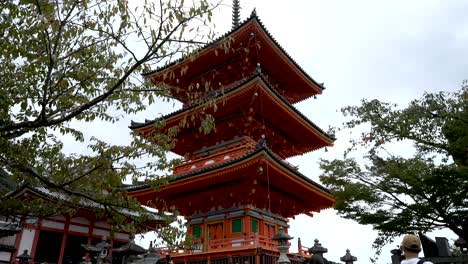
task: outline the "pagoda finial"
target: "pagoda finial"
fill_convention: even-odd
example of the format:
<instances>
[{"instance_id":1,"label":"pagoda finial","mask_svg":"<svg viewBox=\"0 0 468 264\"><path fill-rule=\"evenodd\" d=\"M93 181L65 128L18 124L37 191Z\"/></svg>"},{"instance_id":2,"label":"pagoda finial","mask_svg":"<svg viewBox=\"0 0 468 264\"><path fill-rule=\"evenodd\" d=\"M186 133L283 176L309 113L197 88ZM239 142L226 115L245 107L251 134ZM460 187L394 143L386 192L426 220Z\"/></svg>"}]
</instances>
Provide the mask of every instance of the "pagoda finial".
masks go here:
<instances>
[{"instance_id":1,"label":"pagoda finial","mask_svg":"<svg viewBox=\"0 0 468 264\"><path fill-rule=\"evenodd\" d=\"M254 8L251 13L251 17L256 17L257 16L256 11L256 9Z\"/></svg>"},{"instance_id":2,"label":"pagoda finial","mask_svg":"<svg viewBox=\"0 0 468 264\"><path fill-rule=\"evenodd\" d=\"M239 26L240 22L240 5L239 0L233 0L233 4L232 19L232 27L235 28Z\"/></svg>"}]
</instances>

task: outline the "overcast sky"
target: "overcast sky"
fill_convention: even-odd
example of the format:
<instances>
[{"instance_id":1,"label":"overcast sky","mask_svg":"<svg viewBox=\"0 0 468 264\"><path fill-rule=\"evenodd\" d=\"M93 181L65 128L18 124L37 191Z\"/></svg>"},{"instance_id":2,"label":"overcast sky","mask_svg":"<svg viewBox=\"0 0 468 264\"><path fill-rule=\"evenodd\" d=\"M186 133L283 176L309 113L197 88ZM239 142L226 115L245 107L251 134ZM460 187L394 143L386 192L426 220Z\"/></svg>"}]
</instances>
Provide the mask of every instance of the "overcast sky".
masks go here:
<instances>
[{"instance_id":1,"label":"overcast sky","mask_svg":"<svg viewBox=\"0 0 468 264\"><path fill-rule=\"evenodd\" d=\"M318 82L325 82L326 90L316 99L310 99L296 105L308 118L325 130L330 126L339 126L343 120L339 109L344 106L358 104L362 98L371 99L375 98L405 106L412 99L420 97L425 91L454 91L460 88L462 80L468 79L468 1L435 1L431 0L411 1L373 1L291 0L287 1L267 0L241 0L241 16L243 20L248 17L254 7L265 26L280 44L303 69ZM361 226L352 221L339 218L332 209L316 214L313 218L301 215L290 221L290 236L301 238L303 245L312 247L314 238L318 238L330 251L324 256L337 263L348 247L354 256L358 257L358 263L368 263L374 251L370 246L376 235L370 226ZM88 134L104 136L110 142L125 144L130 142L129 130L130 118L140 122L176 110L155 105L148 111L147 116L125 117L118 124L99 126L95 123L86 125ZM347 135L337 134L338 139L328 152L321 150L288 160L299 168L302 173L317 181L320 174L318 163L320 158L332 159L341 157L347 141ZM231 29L231 1L227 0L215 15L216 28L221 34ZM65 146L67 151L81 153L87 151L69 141ZM390 263L390 247L386 247L378 263ZM297 243L294 239L292 251L297 252ZM401 149L401 154L410 153L411 149ZM438 232L444 235L455 236L450 232ZM147 239L139 242L145 245L149 243ZM392 243L392 248L400 242Z\"/></svg>"},{"instance_id":2,"label":"overcast sky","mask_svg":"<svg viewBox=\"0 0 468 264\"><path fill-rule=\"evenodd\" d=\"M460 89L461 81L468 78L468 1L371 1L291 0L287 1L257 0L241 0L241 15L243 20L249 16L253 8L265 26L280 44L309 75L317 81L325 83L326 89L317 99L310 99L296 105L307 117L325 130L330 126L339 126L343 120L339 108L348 105L357 105L362 98L373 99L375 98L405 106L410 100L420 97L424 92L442 91L454 91ZM371 245L377 234L368 226L361 226L352 221L339 218L333 210L325 210L312 218L302 215L290 222L291 227L289 233L296 238L300 237L303 245L312 246L314 238L318 238L330 251L324 256L337 263L348 247L360 263L370 263L369 258L373 256ZM338 139L328 152L321 150L288 160L299 168L302 173L317 181L320 173L318 162L320 158L332 159L341 157L346 144L347 135L337 134ZM217 23L217 29L221 32L230 30L230 7L223 7ZM385 249L378 263L390 263L390 249L397 245L398 241ZM436 233L455 237L450 231ZM293 251L297 251L297 242L293 241Z\"/></svg>"}]
</instances>

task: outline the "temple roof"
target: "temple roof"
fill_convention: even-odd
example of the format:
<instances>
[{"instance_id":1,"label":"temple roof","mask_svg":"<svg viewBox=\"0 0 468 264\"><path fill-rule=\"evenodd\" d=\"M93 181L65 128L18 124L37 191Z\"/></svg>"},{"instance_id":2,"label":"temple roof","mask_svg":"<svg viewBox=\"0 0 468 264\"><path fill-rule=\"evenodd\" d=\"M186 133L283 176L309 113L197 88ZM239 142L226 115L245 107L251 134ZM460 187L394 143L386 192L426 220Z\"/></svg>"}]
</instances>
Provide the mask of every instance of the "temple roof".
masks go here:
<instances>
[{"instance_id":1,"label":"temple roof","mask_svg":"<svg viewBox=\"0 0 468 264\"><path fill-rule=\"evenodd\" d=\"M324 146L331 146L334 138L326 133L311 121L291 104L279 93L271 86L265 77L261 72L257 71L249 77L227 88L224 94L217 94L215 101L222 100L225 104L227 101L227 106L219 106L222 107L229 107L229 103L233 95L242 92L248 92L244 86L254 82L258 83L271 94L275 97L274 102L281 102L283 106L279 107L271 108L260 115L263 122L270 120L272 129L282 133L287 136L286 140L292 142L296 139L296 143L290 143L296 146L297 150L287 154L275 149L276 153L280 154L283 158L301 154L305 152L311 151ZM153 122L165 120L167 123L171 120L177 120L203 106L203 104L198 104L189 107L183 108L179 110L160 118L152 120L147 120L143 123L132 122L130 128L137 132L154 129ZM294 132L278 123L279 115L273 116L268 114L275 110L277 114L281 111L286 111L290 114L283 113L283 118L288 115L292 114L293 119L288 119L288 122L294 122L293 120L300 120L293 131L298 131L298 129L308 129L300 131L314 131L315 136L309 132L303 132L312 137L306 138L301 136L299 140L297 135L293 136ZM223 119L224 117L221 113L228 111L223 108L212 114L217 119ZM222 136L220 132L219 138L215 135L211 137L203 137L207 140L210 138L214 140L221 140ZM173 151L180 155L186 154L177 147ZM314 143L310 140L314 138L322 138L316 142L322 143ZM240 97L235 100L247 100ZM263 103L268 103L264 99ZM224 140L229 140L226 138L222 138ZM284 108L288 110L280 110ZM256 137L254 140L258 140Z\"/></svg>"},{"instance_id":2,"label":"temple roof","mask_svg":"<svg viewBox=\"0 0 468 264\"><path fill-rule=\"evenodd\" d=\"M199 175L199 174L208 172L222 168L239 162L252 157L262 152L266 154L285 168L293 174L310 184L316 187L326 194L331 195L331 193L328 189L304 175L290 165L273 152L267 147L261 146L241 156L227 161L223 163L221 163L191 171L187 173L179 175L176 177L171 177L168 182L176 182L181 180ZM149 188L153 188L148 184L143 183L136 185L130 185L125 187L126 190L130 192Z\"/></svg>"},{"instance_id":3,"label":"temple roof","mask_svg":"<svg viewBox=\"0 0 468 264\"><path fill-rule=\"evenodd\" d=\"M296 108L293 104L289 103L283 96L274 89L265 77L261 72L256 71L252 75L245 79L241 80L230 87L226 87L225 94L218 94L216 98L220 98L224 96L228 93L241 87L245 84L259 76L266 85L267 83L267 87L286 104L297 114L299 115L312 126L319 131L325 136L331 140L335 140L334 136L329 135L316 125ZM151 125L155 122L159 120L163 120L185 112L189 112L204 104L200 103L188 107L177 110L171 113L160 118L149 120L145 120L145 122L137 122L132 120L129 128L133 130L145 127Z\"/></svg>"},{"instance_id":4,"label":"temple roof","mask_svg":"<svg viewBox=\"0 0 468 264\"><path fill-rule=\"evenodd\" d=\"M287 98L291 103L295 103L301 100L308 98L314 94L320 94L324 88L323 84L317 82L301 68L297 62L290 56L269 32L257 16L254 11L251 16L238 26L215 40L198 49L190 54L182 57L164 66L159 67L155 70L143 73L144 78L151 78L155 76L160 76L165 72L176 71L181 65L191 63L198 60L205 55L212 59L208 61L218 60L212 53L206 53L212 51L222 44L224 40L231 38L237 34L240 34L244 28L250 25L254 26L256 30L261 33L262 40L266 42L267 46L272 45L270 51L278 54L272 57L277 57L274 61L285 61L292 69L283 68L279 71L284 74L273 73L276 78L282 78L282 82L291 82L297 85L287 85L286 89L299 89L298 82L303 86L307 86L309 90L306 94L302 94L298 99ZM279 70L275 62L269 66L267 62L268 67L277 71ZM208 70L215 65L205 66L206 62L194 68L206 67ZM270 60L271 58L263 57L264 60ZM168 80L161 81L168 84ZM263 49L268 49L265 46ZM262 53L262 48L259 49ZM302 79L305 82L300 82ZM300 92L304 93L305 91Z\"/></svg>"},{"instance_id":5,"label":"temple roof","mask_svg":"<svg viewBox=\"0 0 468 264\"><path fill-rule=\"evenodd\" d=\"M169 183L158 190L155 190L146 184L139 185L127 188L129 194L142 203L146 203L157 208L164 206L175 206L182 215L190 215L202 212L207 212L215 208L228 208L232 206L249 205L270 210L273 214L277 214L286 217L292 217L301 213L309 214L331 207L335 200L327 189L299 172L288 164L266 147L260 147L243 155L225 162L203 167L168 179ZM257 171L263 166L262 172ZM268 197L274 197L271 201Z\"/></svg>"},{"instance_id":6,"label":"temple roof","mask_svg":"<svg viewBox=\"0 0 468 264\"><path fill-rule=\"evenodd\" d=\"M0 221L0 238L4 237L11 236L19 232L20 230L19 226L17 222L10 222Z\"/></svg>"},{"instance_id":7,"label":"temple roof","mask_svg":"<svg viewBox=\"0 0 468 264\"><path fill-rule=\"evenodd\" d=\"M33 186L29 184L25 184L10 193L6 194L6 197L13 198L18 198L23 196L26 194L31 194L36 195L40 197L54 201L64 202L66 204L72 207L76 207L90 209L104 209L104 206L93 201L88 200L84 201L82 200L78 202L78 205L74 205L70 200L69 195L61 192L56 191L52 191L46 187L40 186ZM153 212L147 210L144 214L148 217L149 221L165 223L165 217ZM135 216L142 216L139 212L134 211L124 208L120 208L119 212L130 217Z\"/></svg>"}]
</instances>

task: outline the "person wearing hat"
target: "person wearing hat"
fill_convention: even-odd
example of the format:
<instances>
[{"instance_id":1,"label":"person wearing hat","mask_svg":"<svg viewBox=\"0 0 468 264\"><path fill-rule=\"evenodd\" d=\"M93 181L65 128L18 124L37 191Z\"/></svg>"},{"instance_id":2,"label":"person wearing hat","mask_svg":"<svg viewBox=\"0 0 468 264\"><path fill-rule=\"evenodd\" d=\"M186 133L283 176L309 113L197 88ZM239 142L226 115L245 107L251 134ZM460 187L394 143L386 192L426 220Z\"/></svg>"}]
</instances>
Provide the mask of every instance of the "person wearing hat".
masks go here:
<instances>
[{"instance_id":1,"label":"person wearing hat","mask_svg":"<svg viewBox=\"0 0 468 264\"><path fill-rule=\"evenodd\" d=\"M423 260L418 258L418 255L421 250L421 241L416 235L410 234L404 236L401 244L400 248L402 251L405 258L405 259L401 261L401 264L433 264L432 262Z\"/></svg>"}]
</instances>

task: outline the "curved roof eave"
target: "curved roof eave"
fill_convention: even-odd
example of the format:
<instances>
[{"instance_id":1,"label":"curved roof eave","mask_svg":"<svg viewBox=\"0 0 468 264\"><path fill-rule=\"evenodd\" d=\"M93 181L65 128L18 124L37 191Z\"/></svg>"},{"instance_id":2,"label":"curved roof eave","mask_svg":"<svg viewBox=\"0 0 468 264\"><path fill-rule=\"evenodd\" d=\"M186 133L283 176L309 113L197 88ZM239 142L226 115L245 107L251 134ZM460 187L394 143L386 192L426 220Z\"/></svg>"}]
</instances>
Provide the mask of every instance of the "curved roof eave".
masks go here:
<instances>
[{"instance_id":1,"label":"curved roof eave","mask_svg":"<svg viewBox=\"0 0 468 264\"><path fill-rule=\"evenodd\" d=\"M304 175L298 171L292 168L284 161L278 156L272 152L269 148L265 147L260 147L243 155L225 162L202 168L179 175L170 179L168 183L175 182L182 180L201 174L212 172L223 168L243 161L253 157L263 152L282 167L287 170L292 174L310 184L318 189L325 194L331 198L331 192L325 187L316 182ZM130 195L134 191L138 191L150 188L152 187L148 184L140 184L142 185L131 186L126 188Z\"/></svg>"},{"instance_id":2,"label":"curved roof eave","mask_svg":"<svg viewBox=\"0 0 468 264\"><path fill-rule=\"evenodd\" d=\"M71 207L77 207L89 210L103 209L103 206L92 201L82 201L77 204L72 204L67 197L66 194L55 192L49 190L45 187L36 187L26 183L21 186L15 190L8 193L4 196L11 198L17 198L28 192L29 192L45 199L52 201L61 201ZM152 221L164 223L165 219L161 216L157 214L147 210L144 214L153 219L149 220ZM118 209L123 215L132 216L137 215L138 213L125 208L120 208L122 209Z\"/></svg>"},{"instance_id":3,"label":"curved roof eave","mask_svg":"<svg viewBox=\"0 0 468 264\"><path fill-rule=\"evenodd\" d=\"M234 92L245 84L249 82L258 77L260 78L267 88L271 91L286 105L295 113L308 123L312 127L325 137L331 142L336 140L333 136L329 135L304 115L296 108L291 104L278 92L272 87L263 75L259 72L255 71L251 76L245 79L236 86L227 91L224 95L218 95L218 98L225 96L230 93ZM186 112L190 111L202 105L198 104L192 106L175 111L163 117L156 119L151 120L144 123L132 122L129 128L133 130L145 127L151 125L156 121L166 119L177 115Z\"/></svg>"},{"instance_id":4,"label":"curved roof eave","mask_svg":"<svg viewBox=\"0 0 468 264\"><path fill-rule=\"evenodd\" d=\"M277 47L286 57L305 77L307 79L318 87L321 91L325 90L323 83L319 83L312 78L284 49L269 32L256 14L256 12L252 12L251 16L245 20L238 26L229 31L211 42L187 55L184 56L168 64L151 71L146 72L141 75L146 78L155 73L163 71L182 62L188 58L195 53L213 46L219 42L226 37L232 34L251 22L253 21L257 22L257 23L266 35Z\"/></svg>"}]
</instances>

